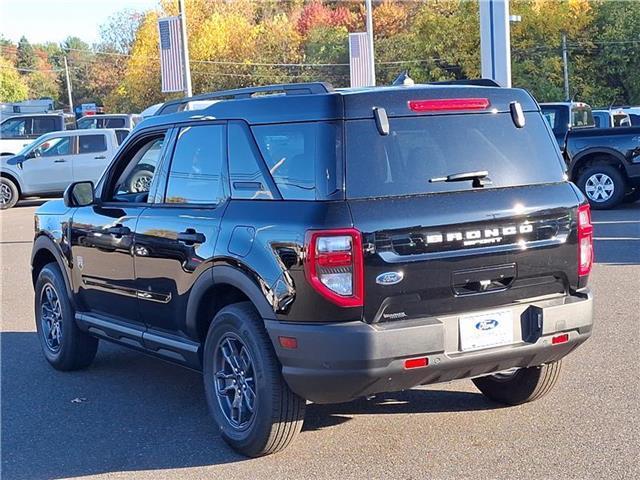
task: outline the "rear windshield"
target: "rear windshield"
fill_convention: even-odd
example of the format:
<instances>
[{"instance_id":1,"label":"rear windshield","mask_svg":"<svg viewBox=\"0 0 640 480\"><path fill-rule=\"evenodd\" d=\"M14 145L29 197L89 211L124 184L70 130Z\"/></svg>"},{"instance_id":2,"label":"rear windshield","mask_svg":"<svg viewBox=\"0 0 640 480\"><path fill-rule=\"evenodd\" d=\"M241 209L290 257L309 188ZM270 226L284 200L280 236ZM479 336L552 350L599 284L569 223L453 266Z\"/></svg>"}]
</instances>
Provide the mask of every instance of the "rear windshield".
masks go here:
<instances>
[{"instance_id":1,"label":"rear windshield","mask_svg":"<svg viewBox=\"0 0 640 480\"><path fill-rule=\"evenodd\" d=\"M563 181L564 170L557 146L550 136L541 115L534 112L525 114L526 127L516 128L509 113L423 116L423 117L389 118L391 133L386 136L379 135L374 120L348 120L346 128L346 185L348 198L360 198L408 195L473 189L471 181L451 182L429 182L430 179L463 172L487 171L492 187L503 187Z\"/></svg>"}]
</instances>

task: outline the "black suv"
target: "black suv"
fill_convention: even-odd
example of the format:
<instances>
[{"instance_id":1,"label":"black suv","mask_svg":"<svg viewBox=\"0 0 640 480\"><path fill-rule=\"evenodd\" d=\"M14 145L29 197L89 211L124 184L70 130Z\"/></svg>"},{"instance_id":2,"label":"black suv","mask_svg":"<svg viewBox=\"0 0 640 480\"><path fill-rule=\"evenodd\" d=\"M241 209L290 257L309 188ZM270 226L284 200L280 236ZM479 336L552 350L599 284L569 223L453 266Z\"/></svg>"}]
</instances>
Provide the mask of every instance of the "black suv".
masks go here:
<instances>
[{"instance_id":1,"label":"black suv","mask_svg":"<svg viewBox=\"0 0 640 480\"><path fill-rule=\"evenodd\" d=\"M467 85L424 85L335 90L323 83L268 86L209 94L194 100L217 100L204 108L151 117L131 133L95 188L88 181L71 185L62 201L50 201L37 210L32 264L37 328L45 357L58 370L74 370L91 364L101 338L202 371L208 404L226 442L245 455L258 456L284 449L301 429L306 401L329 403L467 377L489 398L511 405L531 401L548 392L557 379L562 358L586 340L592 331L592 299L586 284L593 260L591 215L584 196L566 179L564 162L536 102L525 90ZM177 101L174 110L194 98Z\"/></svg>"}]
</instances>

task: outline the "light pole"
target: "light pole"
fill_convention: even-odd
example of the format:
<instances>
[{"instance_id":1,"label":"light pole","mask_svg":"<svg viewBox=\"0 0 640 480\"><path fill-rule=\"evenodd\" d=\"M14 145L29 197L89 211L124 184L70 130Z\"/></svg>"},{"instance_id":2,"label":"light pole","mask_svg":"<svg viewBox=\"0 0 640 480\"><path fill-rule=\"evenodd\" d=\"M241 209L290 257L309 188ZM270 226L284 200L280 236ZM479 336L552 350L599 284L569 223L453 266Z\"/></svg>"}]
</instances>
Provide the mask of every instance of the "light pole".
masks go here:
<instances>
[{"instance_id":1,"label":"light pole","mask_svg":"<svg viewBox=\"0 0 640 480\"><path fill-rule=\"evenodd\" d=\"M367 39L368 47L370 54L371 61L370 63L372 86L376 86L375 69L374 49L373 34L372 7L372 0L365 0L366 8L366 17Z\"/></svg>"},{"instance_id":2,"label":"light pole","mask_svg":"<svg viewBox=\"0 0 640 480\"><path fill-rule=\"evenodd\" d=\"M187 98L188 97L192 96L192 89L189 58L188 43L186 21L186 15L185 11L184 0L179 0L180 19L182 42L183 69L185 90Z\"/></svg>"}]
</instances>

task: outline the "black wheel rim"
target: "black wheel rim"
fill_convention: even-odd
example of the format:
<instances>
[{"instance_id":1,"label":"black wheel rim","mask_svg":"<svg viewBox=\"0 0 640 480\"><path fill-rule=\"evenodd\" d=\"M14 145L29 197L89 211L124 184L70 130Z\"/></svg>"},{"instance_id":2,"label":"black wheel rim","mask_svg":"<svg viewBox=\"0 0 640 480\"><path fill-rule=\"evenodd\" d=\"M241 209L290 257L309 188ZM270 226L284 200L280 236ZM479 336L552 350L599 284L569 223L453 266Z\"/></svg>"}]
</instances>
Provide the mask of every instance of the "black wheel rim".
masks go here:
<instances>
[{"instance_id":1,"label":"black wheel rim","mask_svg":"<svg viewBox=\"0 0 640 480\"><path fill-rule=\"evenodd\" d=\"M13 193L11 189L8 185L4 183L0 183L0 204L4 206L10 204L13 198Z\"/></svg>"},{"instance_id":2,"label":"black wheel rim","mask_svg":"<svg viewBox=\"0 0 640 480\"><path fill-rule=\"evenodd\" d=\"M237 430L243 430L249 427L253 420L257 400L254 364L250 352L242 340L236 334L228 333L221 338L216 347L214 355L214 383L217 400L222 412L231 426Z\"/></svg>"},{"instance_id":3,"label":"black wheel rim","mask_svg":"<svg viewBox=\"0 0 640 480\"><path fill-rule=\"evenodd\" d=\"M62 337L62 313L60 301L57 293L52 284L47 283L42 290L40 298L40 321L42 329L42 334L46 345L51 352L56 353L60 350Z\"/></svg>"}]
</instances>

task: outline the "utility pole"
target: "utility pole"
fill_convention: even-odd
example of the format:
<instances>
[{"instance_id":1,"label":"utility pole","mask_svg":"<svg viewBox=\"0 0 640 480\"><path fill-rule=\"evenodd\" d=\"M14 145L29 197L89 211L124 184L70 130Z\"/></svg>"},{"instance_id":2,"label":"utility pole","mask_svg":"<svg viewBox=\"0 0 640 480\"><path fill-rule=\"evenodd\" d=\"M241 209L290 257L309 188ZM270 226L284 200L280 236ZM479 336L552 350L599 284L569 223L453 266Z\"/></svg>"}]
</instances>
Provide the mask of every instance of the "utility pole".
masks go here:
<instances>
[{"instance_id":1,"label":"utility pole","mask_svg":"<svg viewBox=\"0 0 640 480\"><path fill-rule=\"evenodd\" d=\"M562 54L564 74L564 92L566 101L570 101L569 81L568 64L567 38L566 33L565 32L562 35Z\"/></svg>"},{"instance_id":2,"label":"utility pole","mask_svg":"<svg viewBox=\"0 0 640 480\"><path fill-rule=\"evenodd\" d=\"M366 0L366 22L368 46L371 60L370 64L371 72L371 76L374 87L376 83L374 51L373 32L372 9L372 0Z\"/></svg>"},{"instance_id":3,"label":"utility pole","mask_svg":"<svg viewBox=\"0 0 640 480\"><path fill-rule=\"evenodd\" d=\"M183 67L185 90L186 96L192 96L192 89L190 67L189 59L188 42L186 22L186 15L185 11L184 0L179 0L180 20L181 27L182 45Z\"/></svg>"},{"instance_id":4,"label":"utility pole","mask_svg":"<svg viewBox=\"0 0 640 480\"><path fill-rule=\"evenodd\" d=\"M70 113L74 113L73 107L72 94L68 65L66 56L63 57L65 71L66 81L66 86L68 94L68 98Z\"/></svg>"}]
</instances>

